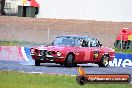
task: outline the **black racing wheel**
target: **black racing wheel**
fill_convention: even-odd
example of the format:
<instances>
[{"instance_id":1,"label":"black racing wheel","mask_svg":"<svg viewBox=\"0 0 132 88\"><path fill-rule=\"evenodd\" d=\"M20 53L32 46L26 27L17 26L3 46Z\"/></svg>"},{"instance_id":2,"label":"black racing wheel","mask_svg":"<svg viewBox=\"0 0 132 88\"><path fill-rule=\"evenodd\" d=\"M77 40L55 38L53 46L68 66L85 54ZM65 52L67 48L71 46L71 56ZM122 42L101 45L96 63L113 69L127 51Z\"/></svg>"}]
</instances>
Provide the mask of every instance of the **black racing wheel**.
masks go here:
<instances>
[{"instance_id":1,"label":"black racing wheel","mask_svg":"<svg viewBox=\"0 0 132 88\"><path fill-rule=\"evenodd\" d=\"M73 65L73 62L74 58L73 54L68 54L65 62L65 66L70 67L74 66Z\"/></svg>"},{"instance_id":2,"label":"black racing wheel","mask_svg":"<svg viewBox=\"0 0 132 88\"><path fill-rule=\"evenodd\" d=\"M101 59L100 63L98 63L99 67L107 67L109 64L109 56L107 55L103 55Z\"/></svg>"},{"instance_id":3,"label":"black racing wheel","mask_svg":"<svg viewBox=\"0 0 132 88\"><path fill-rule=\"evenodd\" d=\"M37 58L35 61L35 66L40 66L40 62Z\"/></svg>"}]
</instances>

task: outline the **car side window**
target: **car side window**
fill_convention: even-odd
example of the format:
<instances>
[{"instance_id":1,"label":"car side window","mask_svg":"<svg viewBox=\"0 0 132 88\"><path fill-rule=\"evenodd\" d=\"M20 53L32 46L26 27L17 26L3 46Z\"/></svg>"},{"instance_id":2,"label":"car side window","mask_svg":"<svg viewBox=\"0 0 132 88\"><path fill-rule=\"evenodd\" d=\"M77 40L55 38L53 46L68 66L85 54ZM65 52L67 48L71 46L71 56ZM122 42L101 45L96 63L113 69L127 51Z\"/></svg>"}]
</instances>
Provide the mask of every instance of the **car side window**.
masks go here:
<instances>
[{"instance_id":1,"label":"car side window","mask_svg":"<svg viewBox=\"0 0 132 88\"><path fill-rule=\"evenodd\" d=\"M99 40L97 43L97 47L101 47L102 45Z\"/></svg>"},{"instance_id":2,"label":"car side window","mask_svg":"<svg viewBox=\"0 0 132 88\"><path fill-rule=\"evenodd\" d=\"M92 47L97 47L97 41L94 40L90 43L92 43Z\"/></svg>"},{"instance_id":3,"label":"car side window","mask_svg":"<svg viewBox=\"0 0 132 88\"><path fill-rule=\"evenodd\" d=\"M81 46L84 47L88 47L88 41L84 40L83 39Z\"/></svg>"},{"instance_id":4,"label":"car side window","mask_svg":"<svg viewBox=\"0 0 132 88\"><path fill-rule=\"evenodd\" d=\"M102 45L97 39L95 40L88 41L90 42L89 46L90 44L90 47L101 47Z\"/></svg>"}]
</instances>

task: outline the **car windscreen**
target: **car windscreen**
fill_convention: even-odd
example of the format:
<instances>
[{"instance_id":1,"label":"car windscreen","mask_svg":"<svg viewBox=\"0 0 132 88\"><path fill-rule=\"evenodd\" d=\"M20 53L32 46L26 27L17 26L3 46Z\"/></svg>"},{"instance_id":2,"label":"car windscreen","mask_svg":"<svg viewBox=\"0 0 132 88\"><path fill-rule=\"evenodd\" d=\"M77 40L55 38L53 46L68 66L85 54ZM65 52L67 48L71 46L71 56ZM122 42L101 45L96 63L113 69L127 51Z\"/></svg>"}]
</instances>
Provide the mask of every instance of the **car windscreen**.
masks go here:
<instances>
[{"instance_id":1,"label":"car windscreen","mask_svg":"<svg viewBox=\"0 0 132 88\"><path fill-rule=\"evenodd\" d=\"M71 46L78 46L79 44L78 40L74 38L70 37L57 37L55 41L54 40L53 45L56 45L54 46L58 45Z\"/></svg>"}]
</instances>

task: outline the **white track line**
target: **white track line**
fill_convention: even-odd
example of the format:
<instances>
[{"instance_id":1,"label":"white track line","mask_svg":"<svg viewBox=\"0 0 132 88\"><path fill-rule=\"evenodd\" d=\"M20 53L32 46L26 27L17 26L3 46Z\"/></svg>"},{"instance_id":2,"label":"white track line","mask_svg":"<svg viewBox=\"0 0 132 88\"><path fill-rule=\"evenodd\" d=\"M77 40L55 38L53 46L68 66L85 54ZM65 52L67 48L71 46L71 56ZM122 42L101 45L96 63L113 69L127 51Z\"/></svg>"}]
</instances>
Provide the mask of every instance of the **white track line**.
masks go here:
<instances>
[{"instance_id":1,"label":"white track line","mask_svg":"<svg viewBox=\"0 0 132 88\"><path fill-rule=\"evenodd\" d=\"M26 55L24 48L25 47L21 47L21 51L23 56L26 61L30 61L29 60Z\"/></svg>"},{"instance_id":2,"label":"white track line","mask_svg":"<svg viewBox=\"0 0 132 88\"><path fill-rule=\"evenodd\" d=\"M49 73L37 72L26 72L24 73L35 74L42 74L55 75L60 75L73 76L77 76L75 75L70 75L66 74L54 73Z\"/></svg>"}]
</instances>

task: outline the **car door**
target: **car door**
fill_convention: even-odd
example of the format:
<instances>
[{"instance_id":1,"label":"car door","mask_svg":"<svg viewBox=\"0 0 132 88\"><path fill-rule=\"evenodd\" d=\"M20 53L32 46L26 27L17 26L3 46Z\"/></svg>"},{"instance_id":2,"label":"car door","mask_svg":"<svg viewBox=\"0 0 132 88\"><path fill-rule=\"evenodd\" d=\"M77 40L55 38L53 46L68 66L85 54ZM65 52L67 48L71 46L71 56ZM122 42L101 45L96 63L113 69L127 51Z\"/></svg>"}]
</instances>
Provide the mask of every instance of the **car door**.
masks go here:
<instances>
[{"instance_id":1,"label":"car door","mask_svg":"<svg viewBox=\"0 0 132 88\"><path fill-rule=\"evenodd\" d=\"M88 45L86 40L85 42L82 43L82 46L77 47L76 50L76 60L80 62L87 62L90 58L90 53ZM84 43L86 44L83 44Z\"/></svg>"},{"instance_id":2,"label":"car door","mask_svg":"<svg viewBox=\"0 0 132 88\"><path fill-rule=\"evenodd\" d=\"M96 42L98 41L93 40L95 41L92 41L88 39L86 39L84 43L85 43L83 47L79 49L81 50L85 53L84 54L83 62L93 62L97 60L98 59L93 58L96 56L94 55L98 55L94 52L98 52L95 50L99 47L97 47L97 43ZM93 44L92 45L92 43L93 43Z\"/></svg>"}]
</instances>

